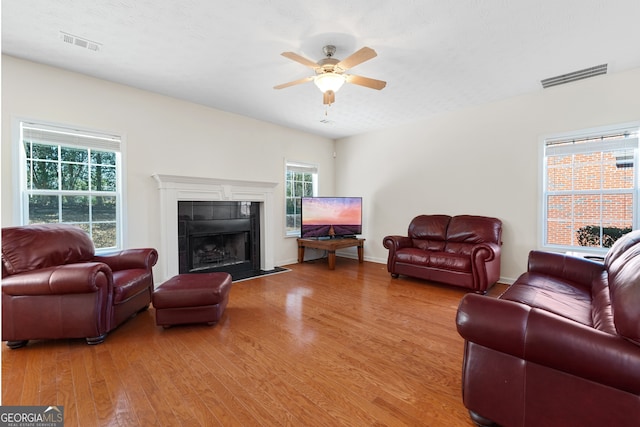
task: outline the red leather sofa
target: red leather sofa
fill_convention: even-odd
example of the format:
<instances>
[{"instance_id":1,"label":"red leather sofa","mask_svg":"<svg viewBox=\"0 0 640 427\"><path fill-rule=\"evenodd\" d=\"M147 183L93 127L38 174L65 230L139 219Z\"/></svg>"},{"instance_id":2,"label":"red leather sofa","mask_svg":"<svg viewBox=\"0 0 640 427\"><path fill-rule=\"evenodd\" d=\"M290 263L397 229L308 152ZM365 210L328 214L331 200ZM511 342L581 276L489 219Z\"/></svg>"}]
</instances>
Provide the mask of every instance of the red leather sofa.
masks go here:
<instances>
[{"instance_id":1,"label":"red leather sofa","mask_svg":"<svg viewBox=\"0 0 640 427\"><path fill-rule=\"evenodd\" d=\"M462 382L464 403L477 425L490 425L493 421L504 427L537 426L637 426L640 422L640 231L634 231L624 236L615 243L602 262L555 253L532 251L529 255L527 272L523 274L498 298L469 294L462 299L457 312L457 328L465 343Z\"/></svg>"},{"instance_id":2,"label":"red leather sofa","mask_svg":"<svg viewBox=\"0 0 640 427\"><path fill-rule=\"evenodd\" d=\"M502 221L496 218L470 215L449 216L445 215L419 215L410 222L407 236L390 235L383 238L383 246L389 250L387 268L394 278L403 275L469 288L478 293L484 293L499 280L500 271Z\"/></svg>"},{"instance_id":3,"label":"red leather sofa","mask_svg":"<svg viewBox=\"0 0 640 427\"><path fill-rule=\"evenodd\" d=\"M23 347L30 340L40 339L85 338L88 344L97 344L103 342L109 332L137 313L149 306L154 288L152 267L157 262L158 254L154 248L131 249L100 256L95 255L93 243L86 232L75 226L63 224L44 224L2 228L2 339L11 348Z\"/></svg>"}]
</instances>

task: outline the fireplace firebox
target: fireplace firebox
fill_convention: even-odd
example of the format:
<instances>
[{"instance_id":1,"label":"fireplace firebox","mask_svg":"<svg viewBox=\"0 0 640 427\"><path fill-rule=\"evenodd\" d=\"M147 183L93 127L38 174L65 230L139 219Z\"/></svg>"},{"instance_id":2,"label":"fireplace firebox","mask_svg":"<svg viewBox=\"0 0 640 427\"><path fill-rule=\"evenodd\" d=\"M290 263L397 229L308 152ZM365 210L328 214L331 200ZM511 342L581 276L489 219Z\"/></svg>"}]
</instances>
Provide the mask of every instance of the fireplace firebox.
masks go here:
<instances>
[{"instance_id":1,"label":"fireplace firebox","mask_svg":"<svg viewBox=\"0 0 640 427\"><path fill-rule=\"evenodd\" d=\"M259 204L250 202L222 201L178 201L178 229L179 273L196 273L222 271L235 275L243 275L260 270L260 235Z\"/></svg>"}]
</instances>

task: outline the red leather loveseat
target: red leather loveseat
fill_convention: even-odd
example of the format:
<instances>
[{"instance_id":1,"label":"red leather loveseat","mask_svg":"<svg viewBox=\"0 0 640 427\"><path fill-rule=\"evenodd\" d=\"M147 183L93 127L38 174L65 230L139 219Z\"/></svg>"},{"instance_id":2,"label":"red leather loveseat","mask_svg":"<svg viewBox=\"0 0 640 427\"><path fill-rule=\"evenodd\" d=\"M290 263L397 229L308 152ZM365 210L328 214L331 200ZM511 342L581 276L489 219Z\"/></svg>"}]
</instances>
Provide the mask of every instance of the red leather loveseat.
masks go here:
<instances>
[{"instance_id":1,"label":"red leather loveseat","mask_svg":"<svg viewBox=\"0 0 640 427\"><path fill-rule=\"evenodd\" d=\"M30 340L40 339L83 338L90 344L102 343L108 333L133 315L149 306L153 290L153 279L152 268L159 257L155 249L130 249L102 256L95 256L93 243L86 232L75 226L63 224L48 224L2 228L2 339L11 348L23 347Z\"/></svg>"},{"instance_id":2,"label":"red leather loveseat","mask_svg":"<svg viewBox=\"0 0 640 427\"><path fill-rule=\"evenodd\" d=\"M498 218L469 215L450 216L446 215L421 215L414 218L409 224L407 236L386 236L383 240L384 247L389 249L387 269L396 279L400 274L468 288L478 293L484 293L499 280L500 272L502 223Z\"/></svg>"},{"instance_id":3,"label":"red leather loveseat","mask_svg":"<svg viewBox=\"0 0 640 427\"><path fill-rule=\"evenodd\" d=\"M529 255L527 272L523 274L498 299L469 293L461 300L457 315L457 328L465 343L462 379L463 400L473 419L478 425L490 425L493 421L504 427L538 426L622 427L640 425L640 231L634 231L620 238L608 252L603 263L556 253L533 251Z\"/></svg>"}]
</instances>

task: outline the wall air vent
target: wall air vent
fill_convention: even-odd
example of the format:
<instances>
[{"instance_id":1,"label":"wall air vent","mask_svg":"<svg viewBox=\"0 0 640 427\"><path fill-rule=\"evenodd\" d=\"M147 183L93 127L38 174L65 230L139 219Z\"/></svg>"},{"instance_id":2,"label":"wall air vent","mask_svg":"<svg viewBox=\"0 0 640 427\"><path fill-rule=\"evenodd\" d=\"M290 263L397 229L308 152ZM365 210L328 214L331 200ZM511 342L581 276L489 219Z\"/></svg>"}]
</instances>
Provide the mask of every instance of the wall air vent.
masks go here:
<instances>
[{"instance_id":1,"label":"wall air vent","mask_svg":"<svg viewBox=\"0 0 640 427\"><path fill-rule=\"evenodd\" d=\"M575 81L600 75L607 74L607 64L600 64L602 65L595 66L581 70L557 76L541 80L542 88L546 88Z\"/></svg>"},{"instance_id":2,"label":"wall air vent","mask_svg":"<svg viewBox=\"0 0 640 427\"><path fill-rule=\"evenodd\" d=\"M67 33L60 31L60 37L63 42L77 46L83 48L94 51L98 51L102 49L102 44L80 37Z\"/></svg>"}]
</instances>

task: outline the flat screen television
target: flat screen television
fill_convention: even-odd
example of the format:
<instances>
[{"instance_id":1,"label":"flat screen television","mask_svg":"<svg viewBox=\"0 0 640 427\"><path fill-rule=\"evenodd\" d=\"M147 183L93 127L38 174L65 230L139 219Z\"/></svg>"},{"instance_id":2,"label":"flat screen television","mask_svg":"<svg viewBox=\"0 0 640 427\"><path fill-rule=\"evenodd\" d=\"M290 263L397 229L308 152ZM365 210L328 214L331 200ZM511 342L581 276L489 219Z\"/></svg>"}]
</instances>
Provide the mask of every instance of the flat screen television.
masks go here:
<instances>
[{"instance_id":1,"label":"flat screen television","mask_svg":"<svg viewBox=\"0 0 640 427\"><path fill-rule=\"evenodd\" d=\"M355 235L362 233L362 197L303 197L301 200L301 238L334 238L355 237Z\"/></svg>"}]
</instances>

